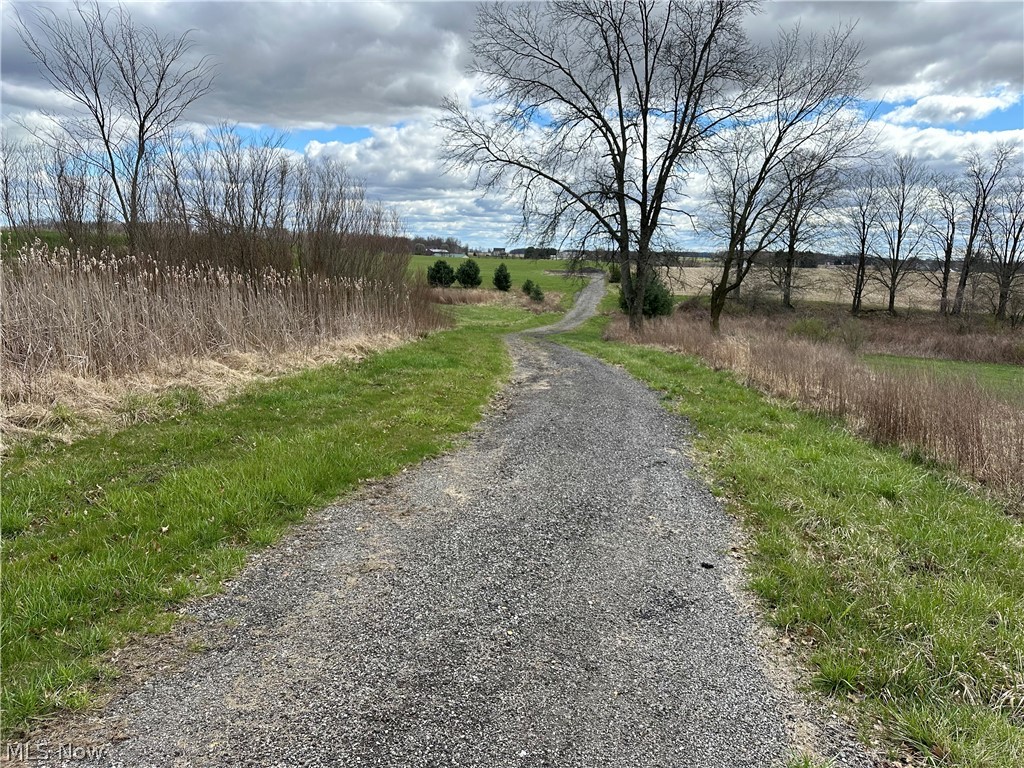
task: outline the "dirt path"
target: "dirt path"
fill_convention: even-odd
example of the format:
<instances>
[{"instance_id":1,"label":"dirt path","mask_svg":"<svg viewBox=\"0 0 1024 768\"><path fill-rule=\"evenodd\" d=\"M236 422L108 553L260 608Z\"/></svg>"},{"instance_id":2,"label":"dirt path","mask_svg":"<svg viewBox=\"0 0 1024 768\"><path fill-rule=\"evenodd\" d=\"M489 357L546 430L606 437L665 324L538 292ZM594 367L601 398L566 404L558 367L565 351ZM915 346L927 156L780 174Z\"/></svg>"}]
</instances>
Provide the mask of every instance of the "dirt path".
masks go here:
<instances>
[{"instance_id":1,"label":"dirt path","mask_svg":"<svg viewBox=\"0 0 1024 768\"><path fill-rule=\"evenodd\" d=\"M106 743L103 766L562 766L633 768L652 766L782 766L804 724L789 695L770 682L753 640L753 620L728 587L736 568L728 554L733 531L715 500L689 470L685 425L662 409L656 396L620 370L541 339L510 340L517 371L498 408L459 450L366 490L352 501L313 515L283 542L258 556L224 595L191 610L206 648L112 704L84 728L95 743ZM833 739L823 747L841 765L870 765ZM601 298L596 288L587 288L581 302Z\"/></svg>"}]
</instances>

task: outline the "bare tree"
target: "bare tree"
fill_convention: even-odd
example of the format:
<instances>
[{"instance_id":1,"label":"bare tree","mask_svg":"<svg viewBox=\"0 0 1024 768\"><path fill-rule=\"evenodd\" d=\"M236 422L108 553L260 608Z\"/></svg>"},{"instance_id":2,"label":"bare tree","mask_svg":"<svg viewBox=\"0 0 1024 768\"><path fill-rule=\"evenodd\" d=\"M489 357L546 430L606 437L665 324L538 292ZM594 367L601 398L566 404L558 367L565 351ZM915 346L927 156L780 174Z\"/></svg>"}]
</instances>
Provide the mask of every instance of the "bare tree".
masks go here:
<instances>
[{"instance_id":1,"label":"bare tree","mask_svg":"<svg viewBox=\"0 0 1024 768\"><path fill-rule=\"evenodd\" d=\"M653 272L652 245L665 218L674 213L688 165L705 142L750 102L740 85L749 79L752 59L742 25L744 16L758 6L753 0L713 0L697 3L680 0L569 0L549 3L488 4L478 11L472 72L481 77L490 109L474 111L449 98L445 103L446 154L451 167L472 169L484 190L502 188L520 202L524 226L544 240L573 238L582 250L590 242L613 245L632 328L641 328L644 290Z\"/></svg>"},{"instance_id":2,"label":"bare tree","mask_svg":"<svg viewBox=\"0 0 1024 768\"><path fill-rule=\"evenodd\" d=\"M888 290L888 310L890 314L896 314L896 297L901 286L917 265L918 257L927 243L926 236L928 229L928 179L925 169L913 155L906 154L893 157L891 165L881 173L879 227L884 243L880 256L880 263L875 277Z\"/></svg>"},{"instance_id":3,"label":"bare tree","mask_svg":"<svg viewBox=\"0 0 1024 768\"><path fill-rule=\"evenodd\" d=\"M38 144L15 140L4 131L0 145L0 201L4 218L10 229L35 233L48 215L48 196L45 188L47 184L46 159L44 148Z\"/></svg>"},{"instance_id":4,"label":"bare tree","mask_svg":"<svg viewBox=\"0 0 1024 768\"><path fill-rule=\"evenodd\" d=\"M723 133L710 155L708 167L711 179L708 230L725 244L719 275L713 280L710 301L712 329L717 332L727 297L738 290L758 257L782 236L780 225L786 209L785 163L792 158L808 152L816 158L813 165L823 170L857 153L865 126L852 109L862 89L860 47L853 39L852 27L835 28L821 38L802 35L798 27L782 34L774 46L763 54L762 69L756 100L762 105L752 116Z\"/></svg>"},{"instance_id":5,"label":"bare tree","mask_svg":"<svg viewBox=\"0 0 1024 768\"><path fill-rule=\"evenodd\" d=\"M782 162L783 205L780 222L783 251L770 269L771 279L780 288L783 306L792 309L793 292L798 286L794 279L799 246L811 244L824 222L825 213L840 189L841 169L833 159L824 157L814 152L796 151Z\"/></svg>"},{"instance_id":6,"label":"bare tree","mask_svg":"<svg viewBox=\"0 0 1024 768\"><path fill-rule=\"evenodd\" d=\"M963 215L964 202L961 180L950 174L936 174L931 181L933 214L930 218L929 225L930 234L940 252L939 266L938 270L925 272L926 279L937 287L940 293L939 312L944 315L948 314L950 309L949 295L950 281L953 270L953 261Z\"/></svg>"},{"instance_id":7,"label":"bare tree","mask_svg":"<svg viewBox=\"0 0 1024 768\"><path fill-rule=\"evenodd\" d=\"M987 156L977 149L970 149L963 159L965 181L962 201L967 225L964 237L964 253L952 313L959 314L963 311L968 280L975 261L990 198L1003 175L1015 151L1012 144L1001 142Z\"/></svg>"},{"instance_id":8,"label":"bare tree","mask_svg":"<svg viewBox=\"0 0 1024 768\"><path fill-rule=\"evenodd\" d=\"M19 34L50 86L72 100L79 109L73 116L53 116L58 130L81 157L108 176L131 250L138 249L144 210L146 164L156 147L182 117L187 108L208 91L212 80L212 66L206 58L194 59L188 33L166 37L151 28L136 24L124 6L105 7L96 2L87 5L78 3L64 15L48 7L36 6L24 16L17 10Z\"/></svg>"},{"instance_id":9,"label":"bare tree","mask_svg":"<svg viewBox=\"0 0 1024 768\"><path fill-rule=\"evenodd\" d=\"M998 298L995 310L996 317L1001 320L1006 319L1008 306L1017 282L1024 277L1024 174L1020 170L1002 181L996 189L988 207L982 229L982 238L990 259L990 265L995 277L998 288Z\"/></svg>"},{"instance_id":10,"label":"bare tree","mask_svg":"<svg viewBox=\"0 0 1024 768\"><path fill-rule=\"evenodd\" d=\"M839 223L840 237L852 246L855 259L849 281L851 297L851 313L856 314L861 311L864 292L868 279L869 260L875 257L880 209L880 171L873 161L866 164L847 175L847 193L841 207Z\"/></svg>"}]
</instances>

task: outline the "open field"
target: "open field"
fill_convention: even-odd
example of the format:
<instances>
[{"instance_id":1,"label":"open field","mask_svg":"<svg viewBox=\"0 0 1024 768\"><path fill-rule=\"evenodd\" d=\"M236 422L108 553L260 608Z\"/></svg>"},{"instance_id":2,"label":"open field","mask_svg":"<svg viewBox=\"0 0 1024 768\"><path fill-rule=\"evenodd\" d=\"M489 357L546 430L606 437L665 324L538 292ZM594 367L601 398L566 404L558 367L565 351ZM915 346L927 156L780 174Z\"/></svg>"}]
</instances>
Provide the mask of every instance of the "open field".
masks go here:
<instances>
[{"instance_id":1,"label":"open field","mask_svg":"<svg viewBox=\"0 0 1024 768\"><path fill-rule=\"evenodd\" d=\"M797 268L794 277L794 301L798 303L824 303L847 307L851 301L848 288L848 268L820 267L815 269ZM710 279L720 277L720 269L711 266L670 268L663 271L674 294L685 296L708 295L710 291ZM901 287L897 296L897 310L905 312L916 309L936 310L939 304L939 290L921 273L910 273ZM744 283L742 290L747 297L758 296L765 302L779 301L777 289L755 270ZM888 291L876 280L869 280L865 288L863 306L865 310L884 310L888 303ZM990 309L984 303L980 286L974 301L978 311L983 313Z\"/></svg>"},{"instance_id":2,"label":"open field","mask_svg":"<svg viewBox=\"0 0 1024 768\"><path fill-rule=\"evenodd\" d=\"M168 611L183 600L218 590L220 582L240 568L248 552L271 543L310 507L331 501L365 479L393 474L406 465L445 450L455 436L473 424L509 367L501 335L511 330L550 321L551 317L498 306L457 307L459 328L354 362L330 365L254 386L214 409L193 401L171 418L87 438L69 446L17 447L4 463L2 510L3 545L3 724L8 735L32 718L57 708L86 705L93 685L108 673L104 654L134 633L160 631L173 619Z\"/></svg>"},{"instance_id":3,"label":"open field","mask_svg":"<svg viewBox=\"0 0 1024 768\"><path fill-rule=\"evenodd\" d=\"M566 336L572 346L621 366L668 397L667 407L689 419L695 429L699 461L752 538L749 550L751 585L780 632L779 645L810 664L813 686L859 718L864 739L883 744L891 756L961 768L1016 768L1024 757L1024 665L1024 537L1020 521L1007 515L999 504L984 500L952 476L888 448L875 447L849 433L834 419L819 417L756 393L727 371L713 371L690 357L638 345L602 341L603 321Z\"/></svg>"}]
</instances>

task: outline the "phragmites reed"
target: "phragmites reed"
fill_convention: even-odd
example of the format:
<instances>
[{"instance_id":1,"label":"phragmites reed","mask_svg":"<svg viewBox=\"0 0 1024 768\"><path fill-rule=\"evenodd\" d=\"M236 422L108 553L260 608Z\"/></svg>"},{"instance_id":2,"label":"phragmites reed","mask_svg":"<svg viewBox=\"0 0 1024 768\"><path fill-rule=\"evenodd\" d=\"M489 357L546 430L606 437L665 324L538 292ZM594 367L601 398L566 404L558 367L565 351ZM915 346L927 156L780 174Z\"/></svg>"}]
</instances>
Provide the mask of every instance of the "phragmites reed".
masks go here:
<instances>
[{"instance_id":1,"label":"phragmites reed","mask_svg":"<svg viewBox=\"0 0 1024 768\"><path fill-rule=\"evenodd\" d=\"M444 325L445 319L430 303L429 288L421 285L318 275L299 270L286 274L271 269L242 272L215 266L169 264L150 257L116 256L105 252L92 256L62 248L52 249L38 242L4 255L2 283L2 397L5 404L31 400L35 381L55 372L102 378L143 371L170 358L211 358L223 353L298 351L351 335L416 334Z\"/></svg>"}]
</instances>

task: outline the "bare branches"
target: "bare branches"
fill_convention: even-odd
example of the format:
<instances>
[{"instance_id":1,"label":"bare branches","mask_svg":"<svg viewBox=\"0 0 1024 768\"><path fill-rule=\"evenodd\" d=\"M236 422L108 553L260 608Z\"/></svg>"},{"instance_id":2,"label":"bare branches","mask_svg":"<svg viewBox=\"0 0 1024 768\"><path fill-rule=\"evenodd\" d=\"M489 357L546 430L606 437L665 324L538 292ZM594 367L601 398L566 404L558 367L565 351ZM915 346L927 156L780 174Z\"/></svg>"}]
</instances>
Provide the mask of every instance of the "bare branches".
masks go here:
<instances>
[{"instance_id":1,"label":"bare branches","mask_svg":"<svg viewBox=\"0 0 1024 768\"><path fill-rule=\"evenodd\" d=\"M594 237L614 245L633 324L640 324L643 294L651 269L651 246L664 217L680 194L680 183L703 144L742 109L741 85L749 75L750 53L742 28L743 15L757 6L750 0L720 0L706 3L596 0L575 0L542 4L489 4L478 12L473 71L482 80L486 105L472 110L450 99L445 103L446 155L450 168L471 170L484 192L502 190L519 201L525 227L581 245Z\"/></svg>"},{"instance_id":2,"label":"bare branches","mask_svg":"<svg viewBox=\"0 0 1024 768\"><path fill-rule=\"evenodd\" d=\"M48 83L78 106L78 114L56 121L57 135L43 137L51 146L61 140L72 144L76 154L108 176L132 250L137 248L143 214L145 168L160 142L165 140L188 108L209 90L214 72L209 59L192 57L188 32L176 36L161 36L155 30L135 23L125 7L106 8L95 2L91 4L78 3L64 16L45 6L34 9L25 16L18 12L18 30L24 44L39 64L42 75Z\"/></svg>"},{"instance_id":3,"label":"bare branches","mask_svg":"<svg viewBox=\"0 0 1024 768\"><path fill-rule=\"evenodd\" d=\"M727 297L741 286L757 257L783 237L794 209L795 180L822 181L828 170L859 154L865 126L855 108L862 85L859 45L853 39L853 27L836 27L823 37L802 36L799 27L783 33L770 50L762 52L762 76L752 85L749 108L712 145L705 164L711 179L706 229L723 242L722 270L711 289L711 324L716 330Z\"/></svg>"}]
</instances>

